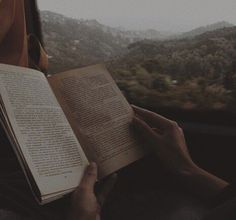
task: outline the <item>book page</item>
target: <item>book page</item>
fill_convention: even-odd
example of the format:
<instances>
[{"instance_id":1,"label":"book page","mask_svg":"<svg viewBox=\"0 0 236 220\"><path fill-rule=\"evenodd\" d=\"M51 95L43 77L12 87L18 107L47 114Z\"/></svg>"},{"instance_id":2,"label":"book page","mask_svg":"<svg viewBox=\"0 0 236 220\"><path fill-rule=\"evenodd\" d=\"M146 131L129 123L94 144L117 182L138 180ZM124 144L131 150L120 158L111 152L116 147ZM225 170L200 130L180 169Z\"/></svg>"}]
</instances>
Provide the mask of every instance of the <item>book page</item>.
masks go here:
<instances>
[{"instance_id":1,"label":"book page","mask_svg":"<svg viewBox=\"0 0 236 220\"><path fill-rule=\"evenodd\" d=\"M87 165L87 160L78 141L52 91L45 76L40 72L34 70L6 65L0 64L0 89L1 101L7 115L13 131L19 145L23 156L37 184L42 195L46 195L75 188L78 185L85 168Z\"/></svg>"},{"instance_id":2,"label":"book page","mask_svg":"<svg viewBox=\"0 0 236 220\"><path fill-rule=\"evenodd\" d=\"M137 143L133 135L130 130L130 125L133 115L133 111L114 81L103 65L97 65L75 70L62 73L49 77L49 81L74 131L81 143L84 151L89 160L97 162L99 166L99 178L103 177L133 162L143 156L143 152L141 148Z\"/></svg>"}]
</instances>

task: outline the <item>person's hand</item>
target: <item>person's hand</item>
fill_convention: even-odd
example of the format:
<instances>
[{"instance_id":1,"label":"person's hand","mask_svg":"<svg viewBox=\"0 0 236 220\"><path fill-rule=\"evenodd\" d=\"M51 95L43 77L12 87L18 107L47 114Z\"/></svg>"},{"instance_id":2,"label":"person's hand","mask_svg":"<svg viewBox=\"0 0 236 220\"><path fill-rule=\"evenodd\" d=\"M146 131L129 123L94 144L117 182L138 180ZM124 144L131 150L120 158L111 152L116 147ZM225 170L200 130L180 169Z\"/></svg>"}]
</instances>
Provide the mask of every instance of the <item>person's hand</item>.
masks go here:
<instances>
[{"instance_id":1,"label":"person's hand","mask_svg":"<svg viewBox=\"0 0 236 220\"><path fill-rule=\"evenodd\" d=\"M183 132L176 122L167 119L157 114L141 108L133 106L136 116L133 121L133 127L137 130L138 134L145 142L145 143L149 142L155 152L165 167L166 167L173 173L180 177L180 179L184 187L199 196L206 198L215 195L228 186L227 182L204 170L194 164L188 151L185 140Z\"/></svg>"},{"instance_id":2,"label":"person's hand","mask_svg":"<svg viewBox=\"0 0 236 220\"><path fill-rule=\"evenodd\" d=\"M80 184L72 196L72 206L69 215L68 219L71 220L98 220L100 219L100 215L101 209L104 203L106 198L113 187L115 183L116 179L116 175L111 176L104 184L102 188L100 193L96 196L94 192L95 182L96 184L97 178L97 167L96 163L91 163L87 168L82 179Z\"/></svg>"},{"instance_id":3,"label":"person's hand","mask_svg":"<svg viewBox=\"0 0 236 220\"><path fill-rule=\"evenodd\" d=\"M155 113L141 108L136 106L132 106L136 115L133 120L133 127L137 132L139 137L151 146L165 167L170 171L175 174L185 174L191 171L197 167L193 162L188 151L183 131L176 122L172 121L161 116Z\"/></svg>"}]
</instances>

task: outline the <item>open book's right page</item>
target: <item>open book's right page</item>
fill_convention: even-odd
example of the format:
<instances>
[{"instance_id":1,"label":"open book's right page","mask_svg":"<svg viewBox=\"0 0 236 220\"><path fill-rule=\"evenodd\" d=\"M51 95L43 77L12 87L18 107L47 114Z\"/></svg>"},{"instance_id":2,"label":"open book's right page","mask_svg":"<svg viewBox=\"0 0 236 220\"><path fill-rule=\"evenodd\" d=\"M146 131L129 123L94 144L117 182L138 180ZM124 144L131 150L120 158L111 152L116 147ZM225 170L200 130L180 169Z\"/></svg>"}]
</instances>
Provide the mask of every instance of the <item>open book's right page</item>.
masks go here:
<instances>
[{"instance_id":1,"label":"open book's right page","mask_svg":"<svg viewBox=\"0 0 236 220\"><path fill-rule=\"evenodd\" d=\"M97 162L99 169L99 178L106 176L131 163L141 158L144 154L143 150L136 141L130 129L130 125L133 115L132 109L103 64L88 67L69 71L51 76L48 80L72 127L83 148L84 151L89 160Z\"/></svg>"}]
</instances>

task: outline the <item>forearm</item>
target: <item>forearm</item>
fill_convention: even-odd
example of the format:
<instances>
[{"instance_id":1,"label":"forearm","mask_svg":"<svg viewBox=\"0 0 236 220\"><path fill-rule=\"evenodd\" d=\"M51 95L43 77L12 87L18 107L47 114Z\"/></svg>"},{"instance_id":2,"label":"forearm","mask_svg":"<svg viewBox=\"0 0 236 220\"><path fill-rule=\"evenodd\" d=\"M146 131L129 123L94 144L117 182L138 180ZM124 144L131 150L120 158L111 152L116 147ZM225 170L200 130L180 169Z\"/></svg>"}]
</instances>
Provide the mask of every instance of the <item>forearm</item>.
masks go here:
<instances>
[{"instance_id":1,"label":"forearm","mask_svg":"<svg viewBox=\"0 0 236 220\"><path fill-rule=\"evenodd\" d=\"M216 195L229 185L229 183L228 183L222 179L219 178L196 166L195 166L188 171L190 172L183 173L181 177L181 181L186 188L203 198L208 198L212 196Z\"/></svg>"}]
</instances>

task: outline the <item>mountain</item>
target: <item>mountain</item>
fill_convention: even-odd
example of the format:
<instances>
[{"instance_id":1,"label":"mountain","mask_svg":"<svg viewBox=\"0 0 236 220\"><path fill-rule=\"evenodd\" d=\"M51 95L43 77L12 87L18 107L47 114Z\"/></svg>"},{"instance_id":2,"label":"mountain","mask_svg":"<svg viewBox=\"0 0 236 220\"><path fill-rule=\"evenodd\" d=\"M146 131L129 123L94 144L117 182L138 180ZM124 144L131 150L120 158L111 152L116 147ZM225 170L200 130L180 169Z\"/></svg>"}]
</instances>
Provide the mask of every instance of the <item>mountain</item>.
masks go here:
<instances>
[{"instance_id":1,"label":"mountain","mask_svg":"<svg viewBox=\"0 0 236 220\"><path fill-rule=\"evenodd\" d=\"M119 36L123 38L129 39L130 43L135 43L133 42L139 41L144 39L161 40L165 39L171 36L171 33L167 32L161 32L154 29L140 30L126 30L123 28L108 28L107 31L112 33L115 36Z\"/></svg>"},{"instance_id":2,"label":"mountain","mask_svg":"<svg viewBox=\"0 0 236 220\"><path fill-rule=\"evenodd\" d=\"M160 41L150 40L144 40L130 44L128 53L110 63L108 67L116 81L130 102L140 106L144 106L151 109L159 109L163 107L172 108L207 110L225 110L236 111L236 27L229 27L210 31L194 37Z\"/></svg>"},{"instance_id":3,"label":"mountain","mask_svg":"<svg viewBox=\"0 0 236 220\"><path fill-rule=\"evenodd\" d=\"M118 37L126 39L130 42L128 43L133 43L133 42L145 39L151 39L160 40L165 39L171 35L171 33L158 31L154 29L140 30L127 30L121 27L117 28L111 27L100 23L96 20L94 19L90 20L86 20L80 19L80 23L85 25L91 28L98 28L104 31L104 32L112 34L114 37Z\"/></svg>"},{"instance_id":4,"label":"mountain","mask_svg":"<svg viewBox=\"0 0 236 220\"><path fill-rule=\"evenodd\" d=\"M228 72L223 68L224 64L220 65L221 62L227 62L229 68L234 62L236 66L236 26L232 26L234 27L223 28L212 31L209 31L191 38L186 38L167 40L160 41L152 40L144 40L130 44L128 47L128 53L127 53L120 57L120 59L113 62L119 64L142 64L143 61L147 61L154 60L160 65L160 71L162 67L166 64L170 67L168 63L173 61L173 69L166 72L173 72L173 75L177 76L183 74L182 69L186 63L182 65L180 69L176 68L181 59L184 62L191 61L192 65L195 58L198 57L197 62L203 62L204 56L208 56L212 63L217 66L219 64L222 68L213 68L217 71L222 72ZM213 57L219 58L219 62L214 61ZM199 65L200 69L204 64ZM208 71L203 71L207 74L208 74ZM189 69L191 66L189 63Z\"/></svg>"},{"instance_id":5,"label":"mountain","mask_svg":"<svg viewBox=\"0 0 236 220\"><path fill-rule=\"evenodd\" d=\"M198 35L200 35L207 32L212 31L219 29L231 27L235 26L234 25L230 23L225 21L220 21L222 22L218 22L210 25L199 27L188 32L186 32L182 34L179 35L178 38L190 38L194 37Z\"/></svg>"},{"instance_id":6,"label":"mountain","mask_svg":"<svg viewBox=\"0 0 236 220\"><path fill-rule=\"evenodd\" d=\"M119 36L113 36L113 34L109 32L104 30L106 28L95 20L80 20L69 18L59 14L47 11L42 11L41 14L42 25L46 49L49 56L50 62L49 72L53 73L56 72L91 64L101 62L108 60L112 57L118 56L125 52L127 46L130 42L129 39L126 39Z\"/></svg>"},{"instance_id":7,"label":"mountain","mask_svg":"<svg viewBox=\"0 0 236 220\"><path fill-rule=\"evenodd\" d=\"M44 38L46 46L46 49L49 55L50 63L49 72L53 73L64 70L96 63L103 62L115 57L120 56L127 52L127 46L132 43L145 39L153 39L157 40L164 39L169 33L162 33L156 30L151 29L144 31L124 30L107 26L100 23L96 20L75 19L64 16L60 14L48 11L42 11L41 16Z\"/></svg>"},{"instance_id":8,"label":"mountain","mask_svg":"<svg viewBox=\"0 0 236 220\"><path fill-rule=\"evenodd\" d=\"M165 39L164 34L155 30L139 31L126 30L119 28L114 28L101 24L95 20L73 19L51 12L45 11L41 13L45 42L50 61L50 73L60 72L65 70L101 62L105 62L109 70L129 101L137 105L144 106L155 110L163 107L172 108L207 110L211 109L221 110L230 109L236 112L236 27L226 22L222 22L204 27L199 28L184 34L177 39Z\"/></svg>"}]
</instances>

